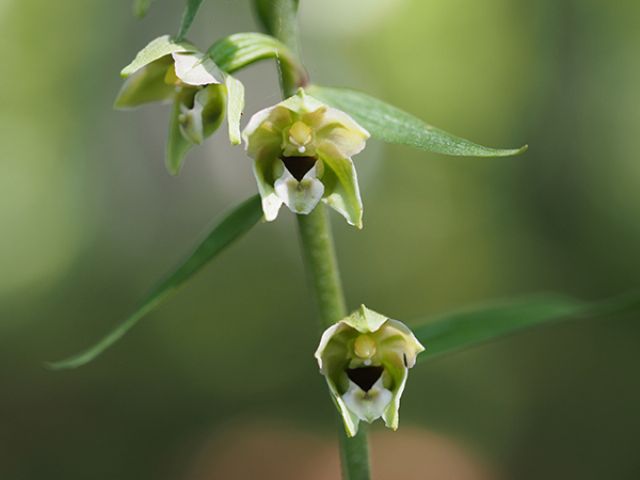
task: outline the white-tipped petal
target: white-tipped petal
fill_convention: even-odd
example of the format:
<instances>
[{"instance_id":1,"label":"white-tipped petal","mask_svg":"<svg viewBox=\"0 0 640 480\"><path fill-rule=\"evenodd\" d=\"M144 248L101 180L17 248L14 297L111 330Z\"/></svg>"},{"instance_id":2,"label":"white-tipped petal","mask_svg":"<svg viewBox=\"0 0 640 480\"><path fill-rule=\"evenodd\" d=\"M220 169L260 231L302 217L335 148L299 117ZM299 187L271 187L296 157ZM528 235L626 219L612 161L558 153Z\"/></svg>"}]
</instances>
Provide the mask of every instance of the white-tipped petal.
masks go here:
<instances>
[{"instance_id":1,"label":"white-tipped petal","mask_svg":"<svg viewBox=\"0 0 640 480\"><path fill-rule=\"evenodd\" d=\"M198 52L178 52L172 54L175 64L176 76L183 82L187 84L197 86L211 84L221 84L222 74L217 66L209 56Z\"/></svg>"},{"instance_id":2,"label":"white-tipped petal","mask_svg":"<svg viewBox=\"0 0 640 480\"><path fill-rule=\"evenodd\" d=\"M279 211L283 203L281 199L274 193L270 193L262 197L262 206L265 218L265 220L270 222L276 219Z\"/></svg>"},{"instance_id":3,"label":"white-tipped petal","mask_svg":"<svg viewBox=\"0 0 640 480\"><path fill-rule=\"evenodd\" d=\"M308 214L314 209L321 199L324 192L324 186L321 181L316 178L316 166L313 166L305 175L301 181L298 181L285 167L282 176L275 181L274 187L275 191L278 196L292 212L299 214Z\"/></svg>"},{"instance_id":4,"label":"white-tipped petal","mask_svg":"<svg viewBox=\"0 0 640 480\"><path fill-rule=\"evenodd\" d=\"M348 409L360 419L370 423L382 416L392 400L393 396L392 392L383 387L382 377L380 377L372 387L366 393L355 383L349 380L349 387L347 391L342 397Z\"/></svg>"}]
</instances>

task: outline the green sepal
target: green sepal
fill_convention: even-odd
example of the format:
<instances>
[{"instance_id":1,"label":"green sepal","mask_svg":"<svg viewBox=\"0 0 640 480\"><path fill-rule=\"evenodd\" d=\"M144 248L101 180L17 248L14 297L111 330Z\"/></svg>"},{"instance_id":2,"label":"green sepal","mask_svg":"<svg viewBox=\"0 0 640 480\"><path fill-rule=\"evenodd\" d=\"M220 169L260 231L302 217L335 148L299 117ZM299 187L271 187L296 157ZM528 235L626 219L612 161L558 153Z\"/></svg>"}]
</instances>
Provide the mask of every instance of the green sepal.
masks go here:
<instances>
[{"instance_id":1,"label":"green sepal","mask_svg":"<svg viewBox=\"0 0 640 480\"><path fill-rule=\"evenodd\" d=\"M356 171L352 160L341 155L337 148L330 144L325 144L318 148L318 154L324 163L325 167L322 181L325 186L323 202L343 216L348 223L360 229L363 227L363 206L360 194Z\"/></svg>"},{"instance_id":2,"label":"green sepal","mask_svg":"<svg viewBox=\"0 0 640 480\"><path fill-rule=\"evenodd\" d=\"M245 104L245 92L243 84L238 80L230 75L225 75L225 83L227 98L227 111L228 131L230 143L233 145L239 145L242 141L240 129L240 123Z\"/></svg>"},{"instance_id":3,"label":"green sepal","mask_svg":"<svg viewBox=\"0 0 640 480\"><path fill-rule=\"evenodd\" d=\"M168 70L173 64L171 57L166 56L148 64L126 79L122 86L114 103L114 107L118 109L131 109L147 103L169 101L175 95L176 87L167 83L165 79Z\"/></svg>"},{"instance_id":4,"label":"green sepal","mask_svg":"<svg viewBox=\"0 0 640 480\"><path fill-rule=\"evenodd\" d=\"M93 360L120 339L144 317L166 300L176 291L195 275L198 271L230 245L257 224L263 216L258 195L247 200L225 214L213 227L208 235L197 247L189 257L182 263L162 282L152 291L135 312L92 347L76 355L61 361L48 363L48 367L56 370L76 368L86 364Z\"/></svg>"},{"instance_id":5,"label":"green sepal","mask_svg":"<svg viewBox=\"0 0 640 480\"><path fill-rule=\"evenodd\" d=\"M161 58L177 52L198 52L195 47L187 42L177 42L168 35L164 35L153 40L139 52L131 63L122 69L121 76L125 78L131 75L140 69Z\"/></svg>"},{"instance_id":6,"label":"green sepal","mask_svg":"<svg viewBox=\"0 0 640 480\"><path fill-rule=\"evenodd\" d=\"M261 154L257 155L253 164L253 172L257 183L258 189L261 199L264 215L266 221L273 221L277 216L283 202L278 196L275 191L274 185L276 177L274 173L277 161L282 163L270 149L266 148L262 150Z\"/></svg>"},{"instance_id":7,"label":"green sepal","mask_svg":"<svg viewBox=\"0 0 640 480\"><path fill-rule=\"evenodd\" d=\"M517 155L527 150L527 146L515 149L499 149L482 146L431 126L414 116L382 101L363 93L347 89L331 88L314 85L306 89L310 94L329 105L344 111L350 115L368 131L372 137L389 143L402 144L437 153L455 156L488 157L501 157Z\"/></svg>"},{"instance_id":8,"label":"green sepal","mask_svg":"<svg viewBox=\"0 0 640 480\"><path fill-rule=\"evenodd\" d=\"M360 305L360 307L341 321L343 322L361 333L371 333L377 331L389 318L364 306L366 305Z\"/></svg>"},{"instance_id":9,"label":"green sepal","mask_svg":"<svg viewBox=\"0 0 640 480\"><path fill-rule=\"evenodd\" d=\"M195 96L195 92L190 89L179 92L175 97L172 110L170 116L169 130L167 140L165 165L169 173L173 175L177 175L181 169L185 156L194 144L185 137L182 132L180 123L181 107L190 95Z\"/></svg>"}]
</instances>

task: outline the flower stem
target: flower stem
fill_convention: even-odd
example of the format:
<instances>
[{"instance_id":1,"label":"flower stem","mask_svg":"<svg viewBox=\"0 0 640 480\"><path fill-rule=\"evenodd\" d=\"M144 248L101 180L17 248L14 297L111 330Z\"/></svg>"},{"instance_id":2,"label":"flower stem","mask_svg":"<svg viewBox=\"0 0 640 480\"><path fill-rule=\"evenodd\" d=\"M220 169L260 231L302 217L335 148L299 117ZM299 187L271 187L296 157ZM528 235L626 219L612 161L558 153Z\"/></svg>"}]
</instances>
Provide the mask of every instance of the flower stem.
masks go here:
<instances>
[{"instance_id":1,"label":"flower stem","mask_svg":"<svg viewBox=\"0 0 640 480\"><path fill-rule=\"evenodd\" d=\"M352 438L348 438L345 433L342 425L339 426L341 430L340 443L343 479L348 480L370 480L369 454L367 434L367 426L361 423L357 435Z\"/></svg>"},{"instance_id":2,"label":"flower stem","mask_svg":"<svg viewBox=\"0 0 640 480\"><path fill-rule=\"evenodd\" d=\"M342 288L331 228L325 206L320 203L310 214L297 216L302 250L308 276L314 292L321 322L325 328L335 323L347 315L346 305ZM299 0L254 0L254 6L258 15L268 32L286 45L299 57L300 51L296 17ZM365 425L361 424L358 434L352 438L348 438L341 423L340 428L340 446L343 480L370 480L370 471L367 433ZM285 97L293 95L298 87L292 79L296 78L293 73L288 71L284 62L280 70L282 91Z\"/></svg>"},{"instance_id":3,"label":"flower stem","mask_svg":"<svg viewBox=\"0 0 640 480\"><path fill-rule=\"evenodd\" d=\"M308 215L297 215L298 224L303 255L309 278L315 296L320 320L325 329L346 316L347 312L340 278L331 229L325 206L320 204Z\"/></svg>"},{"instance_id":4,"label":"flower stem","mask_svg":"<svg viewBox=\"0 0 640 480\"><path fill-rule=\"evenodd\" d=\"M302 250L308 276L314 292L321 322L325 328L345 317L347 313L338 267L330 224L325 206L320 204L308 215L297 215ZM352 438L347 438L343 425L340 423L340 446L343 476L343 480L369 480L370 475L368 443L365 425L361 424L357 435Z\"/></svg>"}]
</instances>

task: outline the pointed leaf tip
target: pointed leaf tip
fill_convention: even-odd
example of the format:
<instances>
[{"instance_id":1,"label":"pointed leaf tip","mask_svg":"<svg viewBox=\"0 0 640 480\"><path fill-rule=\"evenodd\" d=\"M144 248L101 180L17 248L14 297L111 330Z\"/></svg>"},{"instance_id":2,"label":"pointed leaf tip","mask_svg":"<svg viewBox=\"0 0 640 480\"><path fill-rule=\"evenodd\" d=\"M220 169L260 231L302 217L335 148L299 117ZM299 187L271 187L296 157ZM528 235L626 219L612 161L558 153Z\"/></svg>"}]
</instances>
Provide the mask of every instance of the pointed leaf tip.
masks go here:
<instances>
[{"instance_id":1,"label":"pointed leaf tip","mask_svg":"<svg viewBox=\"0 0 640 480\"><path fill-rule=\"evenodd\" d=\"M187 0L187 2L182 18L179 30L177 37L180 40L184 38L188 32L193 22L200 7L204 0Z\"/></svg>"},{"instance_id":2,"label":"pointed leaf tip","mask_svg":"<svg viewBox=\"0 0 640 480\"><path fill-rule=\"evenodd\" d=\"M344 111L349 114L365 128L370 132L371 136L388 143L402 144L416 148L446 155L457 156L484 157L504 157L517 155L526 151L528 147L524 146L516 149L502 149L483 146L444 131L427 124L418 118L398 108L363 93L347 89L322 87L317 85L312 85L307 89L310 94L329 105Z\"/></svg>"},{"instance_id":3,"label":"pointed leaf tip","mask_svg":"<svg viewBox=\"0 0 640 480\"><path fill-rule=\"evenodd\" d=\"M85 351L66 359L56 362L45 362L46 367L53 370L59 370L76 368L91 362L121 338L144 317L167 299L180 287L193 277L200 269L232 243L258 223L262 217L261 198L257 195L247 200L228 212L216 224L208 235L188 258L153 291L133 314L97 343Z\"/></svg>"}]
</instances>

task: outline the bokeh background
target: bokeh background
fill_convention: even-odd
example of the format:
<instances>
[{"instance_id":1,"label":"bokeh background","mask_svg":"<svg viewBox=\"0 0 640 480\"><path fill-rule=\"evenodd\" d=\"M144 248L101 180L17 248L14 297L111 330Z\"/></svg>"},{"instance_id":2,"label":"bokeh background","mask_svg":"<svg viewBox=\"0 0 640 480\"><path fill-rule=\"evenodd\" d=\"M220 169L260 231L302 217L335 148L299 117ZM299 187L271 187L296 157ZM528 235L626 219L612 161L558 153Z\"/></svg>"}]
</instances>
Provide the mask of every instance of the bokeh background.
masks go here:
<instances>
[{"instance_id":1,"label":"bokeh background","mask_svg":"<svg viewBox=\"0 0 640 480\"><path fill-rule=\"evenodd\" d=\"M6 480L71 479L330 479L338 476L334 410L312 356L319 334L305 284L293 217L284 209L277 222L258 226L95 363L75 371L55 373L43 369L43 361L58 359L89 345L131 311L155 282L189 251L216 215L255 192L249 160L220 133L190 155L180 176L172 179L162 166L168 107L153 106L127 113L110 108L120 85L119 70L153 37L177 30L183 2L157 0L144 21L133 19L128 1L68 0L63 2L0 0L0 39L3 46L0 101L0 476ZM356 160L365 204L365 229L358 233L333 214L337 244L349 305L364 304L410 323L448 309L529 292L556 291L587 299L602 298L640 285L640 162L637 155L640 126L640 2L593 0L301 0L304 58L316 83L359 88L406 109L437 126L490 146L532 146L525 156L508 159L451 158L373 142ZM574 323L529 333L424 364L413 370L403 401L401 428L397 434L375 426L373 451L379 479L637 479L640 473L637 448L640 431L640 328L635 316ZM248 1L207 0L189 36L202 49L224 34L256 29ZM243 71L250 113L279 100L275 65L266 62Z\"/></svg>"}]
</instances>

